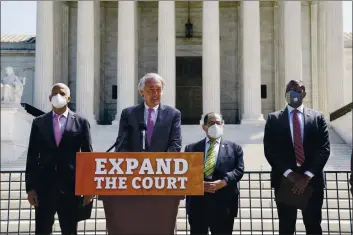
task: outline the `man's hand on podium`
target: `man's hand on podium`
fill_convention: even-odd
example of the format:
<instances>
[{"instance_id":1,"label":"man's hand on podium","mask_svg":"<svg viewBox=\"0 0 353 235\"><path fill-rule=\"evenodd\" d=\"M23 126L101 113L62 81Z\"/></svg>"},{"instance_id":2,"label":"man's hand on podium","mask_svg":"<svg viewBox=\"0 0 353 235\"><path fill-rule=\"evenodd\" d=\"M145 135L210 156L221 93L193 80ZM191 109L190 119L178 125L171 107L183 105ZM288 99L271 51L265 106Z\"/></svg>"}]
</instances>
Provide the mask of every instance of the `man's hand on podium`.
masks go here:
<instances>
[{"instance_id":1,"label":"man's hand on podium","mask_svg":"<svg viewBox=\"0 0 353 235\"><path fill-rule=\"evenodd\" d=\"M37 194L35 190L32 190L28 192L28 201L30 204L30 205L35 207L38 206L38 199Z\"/></svg>"},{"instance_id":2,"label":"man's hand on podium","mask_svg":"<svg viewBox=\"0 0 353 235\"><path fill-rule=\"evenodd\" d=\"M83 205L86 205L90 203L93 199L94 195L86 195L84 196Z\"/></svg>"},{"instance_id":3,"label":"man's hand on podium","mask_svg":"<svg viewBox=\"0 0 353 235\"><path fill-rule=\"evenodd\" d=\"M227 184L225 180L215 180L217 181L208 182L204 182L204 191L210 193L214 193L218 190L226 186Z\"/></svg>"}]
</instances>

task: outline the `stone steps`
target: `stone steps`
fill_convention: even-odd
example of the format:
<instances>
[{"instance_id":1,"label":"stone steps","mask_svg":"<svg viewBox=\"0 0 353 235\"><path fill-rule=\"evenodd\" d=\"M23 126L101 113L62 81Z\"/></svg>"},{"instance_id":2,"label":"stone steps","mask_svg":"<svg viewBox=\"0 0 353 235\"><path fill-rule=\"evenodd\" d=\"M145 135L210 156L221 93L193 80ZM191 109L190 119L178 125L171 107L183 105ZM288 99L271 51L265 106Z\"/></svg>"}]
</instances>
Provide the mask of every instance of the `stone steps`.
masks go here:
<instances>
[{"instance_id":1,"label":"stone steps","mask_svg":"<svg viewBox=\"0 0 353 235\"><path fill-rule=\"evenodd\" d=\"M278 229L278 219L271 220L273 219L241 219L235 218L233 230L236 231L241 231L245 234L251 231L265 231L269 232ZM25 233L30 231L33 232L34 230L34 221L24 220L18 221L10 221L8 224L7 221L1 221L1 231L16 232ZM341 221L329 219L329 224L327 220L322 220L322 227L324 232L337 233L342 232L348 234L352 231L351 228L351 223L349 220ZM105 232L106 228L105 219L99 219L95 220L91 219L84 222L80 222L78 228L79 231L94 231ZM189 225L187 224L185 219L177 219L176 228L178 232L184 232L189 229ZM297 223L297 232L304 232L305 230L302 220L298 218ZM57 220L53 228L54 231L60 231L60 227Z\"/></svg>"}]
</instances>

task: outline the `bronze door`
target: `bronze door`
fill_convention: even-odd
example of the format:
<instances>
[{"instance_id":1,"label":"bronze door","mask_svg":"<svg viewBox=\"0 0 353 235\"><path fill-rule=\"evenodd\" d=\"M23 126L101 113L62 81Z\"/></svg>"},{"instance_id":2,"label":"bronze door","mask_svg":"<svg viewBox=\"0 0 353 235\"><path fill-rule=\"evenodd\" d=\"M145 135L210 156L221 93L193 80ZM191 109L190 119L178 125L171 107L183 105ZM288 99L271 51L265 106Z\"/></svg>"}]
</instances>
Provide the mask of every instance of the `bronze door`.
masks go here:
<instances>
[{"instance_id":1,"label":"bronze door","mask_svg":"<svg viewBox=\"0 0 353 235\"><path fill-rule=\"evenodd\" d=\"M176 57L176 108L181 111L182 120L182 124L198 124L201 118L202 112L202 57Z\"/></svg>"}]
</instances>

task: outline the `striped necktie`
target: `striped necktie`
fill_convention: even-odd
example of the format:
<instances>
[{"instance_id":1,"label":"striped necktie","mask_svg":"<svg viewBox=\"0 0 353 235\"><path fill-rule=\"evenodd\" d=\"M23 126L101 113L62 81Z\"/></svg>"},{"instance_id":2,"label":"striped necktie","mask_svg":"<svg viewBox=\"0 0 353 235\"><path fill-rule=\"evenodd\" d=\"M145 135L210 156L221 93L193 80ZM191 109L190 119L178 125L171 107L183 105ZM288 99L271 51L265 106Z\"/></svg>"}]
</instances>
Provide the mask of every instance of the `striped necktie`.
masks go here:
<instances>
[{"instance_id":1,"label":"striped necktie","mask_svg":"<svg viewBox=\"0 0 353 235\"><path fill-rule=\"evenodd\" d=\"M296 162L300 165L301 165L304 163L305 159L304 153L303 142L302 138L301 131L300 123L298 115L298 111L299 110L295 109L292 111L293 115L293 138L295 154L296 158Z\"/></svg>"},{"instance_id":2,"label":"striped necktie","mask_svg":"<svg viewBox=\"0 0 353 235\"><path fill-rule=\"evenodd\" d=\"M207 177L211 176L214 170L216 161L216 155L215 146L216 140L211 140L209 141L210 145L209 148L207 152L206 158L204 171L205 177Z\"/></svg>"}]
</instances>

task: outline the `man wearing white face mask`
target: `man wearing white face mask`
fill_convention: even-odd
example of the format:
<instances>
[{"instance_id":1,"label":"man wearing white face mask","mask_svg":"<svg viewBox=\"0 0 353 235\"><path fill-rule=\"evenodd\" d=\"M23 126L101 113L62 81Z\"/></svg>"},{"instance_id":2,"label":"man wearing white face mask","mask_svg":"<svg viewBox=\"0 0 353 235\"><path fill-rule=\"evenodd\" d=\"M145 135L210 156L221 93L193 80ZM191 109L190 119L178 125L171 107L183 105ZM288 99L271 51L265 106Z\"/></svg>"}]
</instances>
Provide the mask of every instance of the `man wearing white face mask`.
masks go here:
<instances>
[{"instance_id":1,"label":"man wearing white face mask","mask_svg":"<svg viewBox=\"0 0 353 235\"><path fill-rule=\"evenodd\" d=\"M204 116L204 123L202 127L207 137L196 143L186 146L185 152L204 152L204 196L186 196L186 208L188 215L191 235L207 235L209 228L212 235L218 234L227 235L232 233L234 221L234 217L237 217L238 208L239 190L237 184L243 176L244 172L243 150L240 146L232 142L222 139L224 123L221 115L216 113L210 113Z\"/></svg>"},{"instance_id":2,"label":"man wearing white face mask","mask_svg":"<svg viewBox=\"0 0 353 235\"><path fill-rule=\"evenodd\" d=\"M82 202L80 197L75 196L75 162L77 152L92 152L90 126L87 120L68 109L68 104L70 101L70 90L65 84L59 83L53 86L49 99L52 104L52 111L38 117L33 120L28 148L27 160L25 176L27 194L29 203L35 207L35 234L51 234L55 214L58 213L60 224L62 234L72 235L77 233L77 223L81 219L79 211ZM83 202L84 206L90 202L93 196L85 196Z\"/></svg>"}]
</instances>

